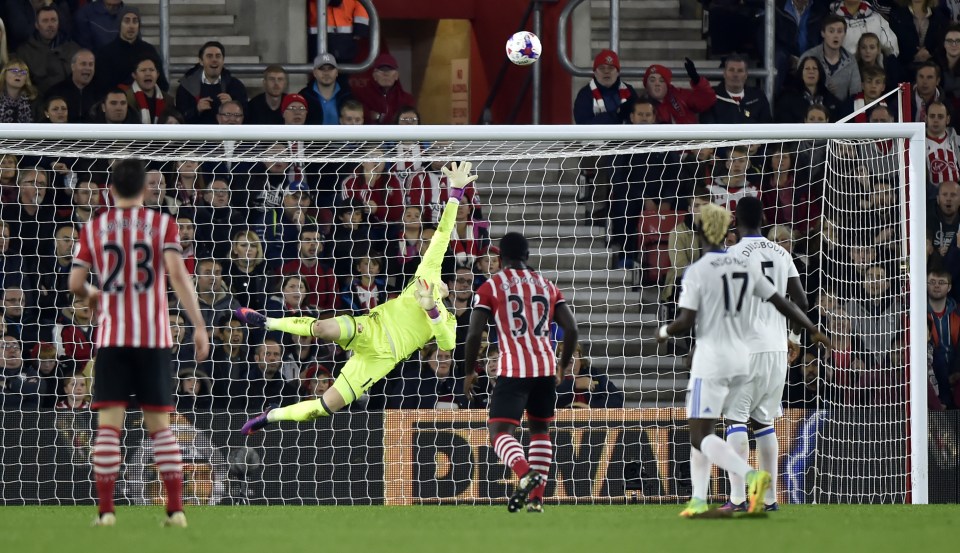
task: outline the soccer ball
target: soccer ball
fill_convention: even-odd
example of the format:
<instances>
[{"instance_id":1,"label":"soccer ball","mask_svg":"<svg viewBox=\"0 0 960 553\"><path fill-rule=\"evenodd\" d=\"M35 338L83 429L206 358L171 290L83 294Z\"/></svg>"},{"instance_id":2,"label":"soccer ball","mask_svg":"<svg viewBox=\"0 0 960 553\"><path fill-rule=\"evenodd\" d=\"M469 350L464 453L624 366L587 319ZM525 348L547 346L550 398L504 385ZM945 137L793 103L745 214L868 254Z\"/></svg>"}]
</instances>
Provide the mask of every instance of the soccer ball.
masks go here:
<instances>
[{"instance_id":1,"label":"soccer ball","mask_svg":"<svg viewBox=\"0 0 960 553\"><path fill-rule=\"evenodd\" d=\"M539 38L533 33L526 31L522 31L514 34L510 37L506 43L506 54L509 60L516 65L525 66L535 63L540 57L542 49Z\"/></svg>"}]
</instances>

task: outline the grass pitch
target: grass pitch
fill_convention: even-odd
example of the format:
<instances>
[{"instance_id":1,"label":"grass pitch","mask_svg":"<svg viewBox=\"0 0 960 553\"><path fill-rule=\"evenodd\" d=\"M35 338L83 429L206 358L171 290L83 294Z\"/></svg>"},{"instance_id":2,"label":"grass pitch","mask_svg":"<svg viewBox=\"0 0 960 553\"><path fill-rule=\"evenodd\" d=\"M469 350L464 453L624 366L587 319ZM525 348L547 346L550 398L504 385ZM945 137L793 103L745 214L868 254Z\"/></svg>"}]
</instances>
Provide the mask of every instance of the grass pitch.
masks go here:
<instances>
[{"instance_id":1,"label":"grass pitch","mask_svg":"<svg viewBox=\"0 0 960 553\"><path fill-rule=\"evenodd\" d=\"M504 506L332 507L189 507L189 529L161 528L162 507L119 507L116 528L91 528L95 507L0 507L0 550L18 553L69 551L104 553L268 552L273 553L355 552L398 553L455 552L459 553L560 552L611 553L676 551L686 553L729 551L785 552L867 552L948 551L955 548L960 506L789 506L765 519L685 520L678 518L679 506L620 505L616 506L546 506L543 514L509 514Z\"/></svg>"}]
</instances>

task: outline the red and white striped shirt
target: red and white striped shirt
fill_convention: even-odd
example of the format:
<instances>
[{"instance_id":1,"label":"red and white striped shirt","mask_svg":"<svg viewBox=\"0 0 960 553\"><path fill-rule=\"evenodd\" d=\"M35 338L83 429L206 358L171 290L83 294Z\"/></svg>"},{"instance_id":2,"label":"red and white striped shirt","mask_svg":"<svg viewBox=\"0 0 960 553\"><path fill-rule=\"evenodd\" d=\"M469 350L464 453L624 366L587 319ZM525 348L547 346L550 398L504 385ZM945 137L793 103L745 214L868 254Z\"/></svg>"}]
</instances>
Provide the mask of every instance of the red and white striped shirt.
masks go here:
<instances>
[{"instance_id":1,"label":"red and white striped shirt","mask_svg":"<svg viewBox=\"0 0 960 553\"><path fill-rule=\"evenodd\" d=\"M949 181L960 182L960 164L958 164L958 155L960 155L960 140L954 130L949 128L943 137L926 136L926 143L928 179L932 184L938 185L942 182Z\"/></svg>"},{"instance_id":2,"label":"red and white striped shirt","mask_svg":"<svg viewBox=\"0 0 960 553\"><path fill-rule=\"evenodd\" d=\"M97 347L172 348L167 295L167 279L163 259L164 251L171 250L181 253L176 221L169 215L141 207L121 209L114 208L98 216L82 228L75 249L74 264L90 268L98 275L99 286L102 293L98 318Z\"/></svg>"},{"instance_id":3,"label":"red and white striped shirt","mask_svg":"<svg viewBox=\"0 0 960 553\"><path fill-rule=\"evenodd\" d=\"M498 333L500 352L498 364L498 376L525 378L551 376L556 373L556 359L550 335L556 305L565 301L562 294L555 284L529 269L508 269L496 273L479 287L474 300L474 307L486 310L493 314Z\"/></svg>"}]
</instances>

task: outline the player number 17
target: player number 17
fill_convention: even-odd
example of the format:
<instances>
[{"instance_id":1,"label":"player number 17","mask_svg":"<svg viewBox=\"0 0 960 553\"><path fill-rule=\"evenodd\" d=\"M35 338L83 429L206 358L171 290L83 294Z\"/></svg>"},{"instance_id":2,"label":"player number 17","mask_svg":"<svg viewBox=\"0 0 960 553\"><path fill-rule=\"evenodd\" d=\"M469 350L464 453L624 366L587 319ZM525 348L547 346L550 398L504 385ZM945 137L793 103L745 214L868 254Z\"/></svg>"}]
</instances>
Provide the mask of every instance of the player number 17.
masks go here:
<instances>
[{"instance_id":1,"label":"player number 17","mask_svg":"<svg viewBox=\"0 0 960 553\"><path fill-rule=\"evenodd\" d=\"M735 272L730 275L724 274L722 278L724 298L724 305L725 311L729 314L739 313L742 308L747 288L749 277L748 273L744 272ZM730 280L740 280L741 282L735 305L731 295L731 289L735 286L735 282L732 286Z\"/></svg>"}]
</instances>

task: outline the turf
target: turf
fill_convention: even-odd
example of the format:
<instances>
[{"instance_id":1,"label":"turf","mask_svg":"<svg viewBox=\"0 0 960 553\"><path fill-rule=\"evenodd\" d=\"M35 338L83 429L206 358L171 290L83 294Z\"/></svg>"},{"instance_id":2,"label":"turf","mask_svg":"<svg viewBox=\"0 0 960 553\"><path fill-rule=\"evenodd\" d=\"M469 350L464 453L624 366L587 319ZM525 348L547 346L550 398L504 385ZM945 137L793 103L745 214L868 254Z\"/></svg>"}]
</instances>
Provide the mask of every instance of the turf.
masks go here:
<instances>
[{"instance_id":1,"label":"turf","mask_svg":"<svg viewBox=\"0 0 960 553\"><path fill-rule=\"evenodd\" d=\"M70 551L141 553L228 552L319 553L346 551L385 553L454 551L458 553L563 552L610 553L676 551L691 553L728 551L787 552L867 551L871 553L946 550L956 548L955 533L960 506L789 506L765 519L679 520L677 506L622 505L618 506L547 506L544 514L509 514L504 507L429 506L413 507L189 507L189 529L161 528L162 508L127 507L118 509L118 527L90 528L94 507L0 507L0 550L19 553Z\"/></svg>"}]
</instances>

